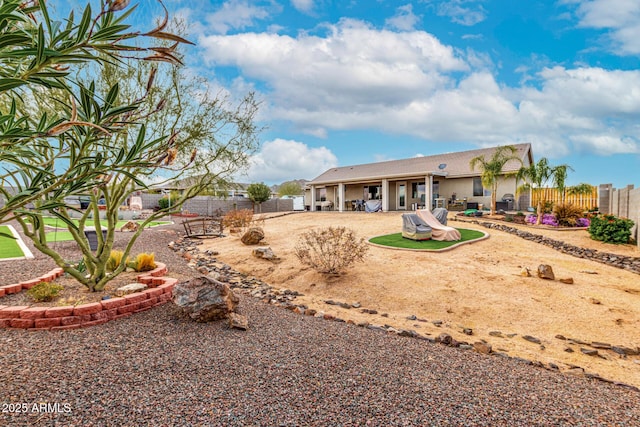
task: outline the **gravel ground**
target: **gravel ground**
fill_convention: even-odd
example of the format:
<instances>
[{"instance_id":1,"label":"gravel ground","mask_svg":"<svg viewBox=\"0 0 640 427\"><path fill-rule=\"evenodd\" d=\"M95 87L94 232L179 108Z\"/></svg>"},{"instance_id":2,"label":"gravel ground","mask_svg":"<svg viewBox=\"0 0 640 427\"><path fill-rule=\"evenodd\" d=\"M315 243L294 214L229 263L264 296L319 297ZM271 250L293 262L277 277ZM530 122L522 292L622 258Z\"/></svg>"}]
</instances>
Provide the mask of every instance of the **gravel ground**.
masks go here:
<instances>
[{"instance_id":1,"label":"gravel ground","mask_svg":"<svg viewBox=\"0 0 640 427\"><path fill-rule=\"evenodd\" d=\"M422 426L426 425L489 426L579 425L584 426L640 426L640 393L624 387L584 378L576 378L533 367L524 362L495 355L490 356L324 320L299 315L241 295L240 311L250 319L249 331L229 330L224 322L198 324L181 317L174 306L170 304L96 327L54 333L0 330L0 426L318 426ZM143 233L136 250L152 252L174 272L190 273L184 262L165 245L177 235L166 227ZM2 282L32 277L54 266L36 254L37 260L0 263Z\"/></svg>"}]
</instances>

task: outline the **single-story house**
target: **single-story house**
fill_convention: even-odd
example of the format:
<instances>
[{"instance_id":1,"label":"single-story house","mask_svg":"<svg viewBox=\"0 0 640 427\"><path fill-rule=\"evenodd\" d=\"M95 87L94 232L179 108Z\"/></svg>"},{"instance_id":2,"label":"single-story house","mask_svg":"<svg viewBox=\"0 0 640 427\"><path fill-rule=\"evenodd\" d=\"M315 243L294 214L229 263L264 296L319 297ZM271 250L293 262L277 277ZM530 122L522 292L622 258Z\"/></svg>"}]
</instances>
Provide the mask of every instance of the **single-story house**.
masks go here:
<instances>
[{"instance_id":1,"label":"single-story house","mask_svg":"<svg viewBox=\"0 0 640 427\"><path fill-rule=\"evenodd\" d=\"M413 210L417 208L427 208L444 207L450 210L463 210L469 208L489 207L491 200L491 189L483 188L481 180L481 169L472 170L469 163L473 157L483 156L488 162L498 147L481 149L373 163L332 168L326 171L308 183L305 195L305 205L312 210L335 210L340 211L351 210L362 205L362 201L379 200L383 211ZM513 175L499 180L496 198L498 202L497 209L526 209L530 206L527 193L514 200L519 184ZM521 166L527 167L534 162L530 143L512 145L517 150L516 155L521 160L522 164L514 160L509 161L502 170L507 174L517 172Z\"/></svg>"}]
</instances>

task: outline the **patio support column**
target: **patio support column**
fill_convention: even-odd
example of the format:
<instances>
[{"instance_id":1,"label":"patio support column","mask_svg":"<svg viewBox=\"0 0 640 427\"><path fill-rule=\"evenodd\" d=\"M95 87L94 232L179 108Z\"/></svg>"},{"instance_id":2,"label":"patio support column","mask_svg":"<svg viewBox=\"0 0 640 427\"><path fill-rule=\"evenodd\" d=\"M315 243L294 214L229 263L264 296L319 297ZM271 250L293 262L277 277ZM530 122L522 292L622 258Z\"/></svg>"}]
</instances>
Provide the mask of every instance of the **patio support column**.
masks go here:
<instances>
[{"instance_id":1,"label":"patio support column","mask_svg":"<svg viewBox=\"0 0 640 427\"><path fill-rule=\"evenodd\" d=\"M433 187L433 177L432 175L428 175L425 180L425 209L431 211L432 209Z\"/></svg>"},{"instance_id":2,"label":"patio support column","mask_svg":"<svg viewBox=\"0 0 640 427\"><path fill-rule=\"evenodd\" d=\"M383 179L382 182L381 188L382 206L382 211L384 212L388 212L389 210L389 183L387 179Z\"/></svg>"},{"instance_id":3,"label":"patio support column","mask_svg":"<svg viewBox=\"0 0 640 427\"><path fill-rule=\"evenodd\" d=\"M345 199L345 187L343 183L338 183L338 209L339 213L344 211Z\"/></svg>"},{"instance_id":4,"label":"patio support column","mask_svg":"<svg viewBox=\"0 0 640 427\"><path fill-rule=\"evenodd\" d=\"M310 211L313 212L316 210L316 187L313 185L311 185L311 196Z\"/></svg>"}]
</instances>

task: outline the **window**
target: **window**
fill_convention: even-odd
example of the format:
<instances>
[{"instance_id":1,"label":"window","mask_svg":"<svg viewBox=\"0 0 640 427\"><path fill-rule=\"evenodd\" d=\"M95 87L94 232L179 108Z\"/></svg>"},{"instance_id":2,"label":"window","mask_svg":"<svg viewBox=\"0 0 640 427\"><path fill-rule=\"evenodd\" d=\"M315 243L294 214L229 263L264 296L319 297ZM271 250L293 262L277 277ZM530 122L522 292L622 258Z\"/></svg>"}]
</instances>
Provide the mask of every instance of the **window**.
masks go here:
<instances>
[{"instance_id":1,"label":"window","mask_svg":"<svg viewBox=\"0 0 640 427\"><path fill-rule=\"evenodd\" d=\"M382 187L380 186L365 186L364 188L364 192L363 196L364 200L381 200L382 198Z\"/></svg>"},{"instance_id":2,"label":"window","mask_svg":"<svg viewBox=\"0 0 640 427\"><path fill-rule=\"evenodd\" d=\"M320 188L316 190L316 200L319 201L326 201L326 188Z\"/></svg>"},{"instance_id":3,"label":"window","mask_svg":"<svg viewBox=\"0 0 640 427\"><path fill-rule=\"evenodd\" d=\"M480 197L484 196L484 191L482 183L481 178L477 177L473 179L473 196Z\"/></svg>"},{"instance_id":4,"label":"window","mask_svg":"<svg viewBox=\"0 0 640 427\"><path fill-rule=\"evenodd\" d=\"M412 183L412 198L415 199L421 199L425 194L425 183L421 183L416 182Z\"/></svg>"}]
</instances>

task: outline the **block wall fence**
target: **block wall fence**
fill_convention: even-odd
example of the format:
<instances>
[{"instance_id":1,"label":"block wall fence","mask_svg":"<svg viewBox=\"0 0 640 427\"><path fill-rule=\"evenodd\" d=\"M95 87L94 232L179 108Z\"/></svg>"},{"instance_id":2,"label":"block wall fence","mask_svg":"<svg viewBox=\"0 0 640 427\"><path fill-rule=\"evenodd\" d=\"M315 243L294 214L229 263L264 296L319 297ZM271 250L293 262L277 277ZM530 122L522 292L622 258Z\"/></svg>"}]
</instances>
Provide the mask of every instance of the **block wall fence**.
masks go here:
<instances>
[{"instance_id":1,"label":"block wall fence","mask_svg":"<svg viewBox=\"0 0 640 427\"><path fill-rule=\"evenodd\" d=\"M599 187L599 204L600 212L611 214L620 217L631 219L635 224L632 230L632 236L638 244L638 248L640 248L640 238L638 225L640 222L640 188L634 188L634 185L628 185L624 188L620 189L613 188L612 184L601 184Z\"/></svg>"}]
</instances>

